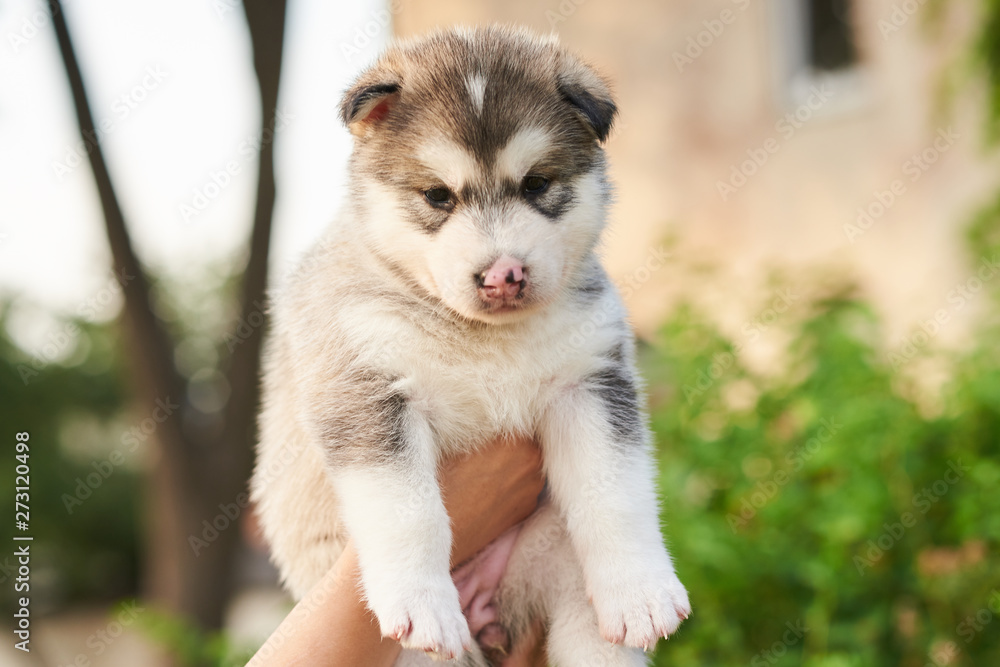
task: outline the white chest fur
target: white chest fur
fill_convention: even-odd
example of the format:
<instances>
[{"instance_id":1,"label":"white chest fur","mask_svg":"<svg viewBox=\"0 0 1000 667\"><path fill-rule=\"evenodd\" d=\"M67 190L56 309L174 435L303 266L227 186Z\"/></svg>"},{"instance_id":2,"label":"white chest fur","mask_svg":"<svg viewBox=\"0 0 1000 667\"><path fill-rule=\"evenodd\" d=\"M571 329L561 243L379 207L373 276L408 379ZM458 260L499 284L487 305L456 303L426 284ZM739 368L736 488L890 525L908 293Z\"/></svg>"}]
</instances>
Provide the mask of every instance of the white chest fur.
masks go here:
<instances>
[{"instance_id":1,"label":"white chest fur","mask_svg":"<svg viewBox=\"0 0 1000 667\"><path fill-rule=\"evenodd\" d=\"M443 453L472 447L502 434L534 433L538 416L558 393L564 391L600 366L603 355L621 339L624 327L618 296L609 290L602 298L583 307L575 303L556 303L518 322L506 325L474 325L438 320L433 314L394 310L387 303L360 302L342 314L347 322L353 323L351 340L361 361L394 380L394 386L406 396L409 404L427 417Z\"/></svg>"}]
</instances>

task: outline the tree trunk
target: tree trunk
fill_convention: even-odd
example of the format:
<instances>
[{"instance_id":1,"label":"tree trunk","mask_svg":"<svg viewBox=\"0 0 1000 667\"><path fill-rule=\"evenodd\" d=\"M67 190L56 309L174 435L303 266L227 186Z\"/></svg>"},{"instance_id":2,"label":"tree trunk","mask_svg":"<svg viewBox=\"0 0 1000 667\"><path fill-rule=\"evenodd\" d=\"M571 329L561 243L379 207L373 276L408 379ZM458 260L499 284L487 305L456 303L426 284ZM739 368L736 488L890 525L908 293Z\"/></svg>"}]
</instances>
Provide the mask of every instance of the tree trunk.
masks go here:
<instances>
[{"instance_id":1,"label":"tree trunk","mask_svg":"<svg viewBox=\"0 0 1000 667\"><path fill-rule=\"evenodd\" d=\"M181 405L157 427L153 443L151 479L147 488L149 521L145 559L144 593L152 601L209 629L220 628L232 587L233 565L241 544L238 522L251 465L259 391L258 381L260 349L264 326L254 327L249 337L243 336L224 363L231 394L222 414L222 426L184 419L186 384L173 365L173 340L150 306L149 281L135 253L100 146L79 67L59 0L48 0L62 60L68 76L80 132L89 146L89 159L100 198L114 266L125 296L123 318L133 379L142 404L152 410L157 401ZM259 157L257 201L241 295L241 322L256 321L267 316L261 305L266 285L275 185L273 165L273 138L282 55L286 4L284 0L244 0L243 4L251 35L262 106L262 146Z\"/></svg>"}]
</instances>

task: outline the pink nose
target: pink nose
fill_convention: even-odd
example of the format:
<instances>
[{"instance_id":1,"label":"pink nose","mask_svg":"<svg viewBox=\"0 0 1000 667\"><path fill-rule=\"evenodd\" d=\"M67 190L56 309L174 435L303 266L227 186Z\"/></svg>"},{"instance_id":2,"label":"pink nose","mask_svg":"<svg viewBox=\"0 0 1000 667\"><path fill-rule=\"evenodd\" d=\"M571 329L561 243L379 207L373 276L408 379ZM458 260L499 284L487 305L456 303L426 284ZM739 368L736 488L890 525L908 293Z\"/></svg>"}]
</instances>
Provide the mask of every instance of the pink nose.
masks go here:
<instances>
[{"instance_id":1,"label":"pink nose","mask_svg":"<svg viewBox=\"0 0 1000 667\"><path fill-rule=\"evenodd\" d=\"M525 287L527 270L519 260L506 255L501 257L488 269L476 277L482 296L487 299L504 299L517 297Z\"/></svg>"}]
</instances>

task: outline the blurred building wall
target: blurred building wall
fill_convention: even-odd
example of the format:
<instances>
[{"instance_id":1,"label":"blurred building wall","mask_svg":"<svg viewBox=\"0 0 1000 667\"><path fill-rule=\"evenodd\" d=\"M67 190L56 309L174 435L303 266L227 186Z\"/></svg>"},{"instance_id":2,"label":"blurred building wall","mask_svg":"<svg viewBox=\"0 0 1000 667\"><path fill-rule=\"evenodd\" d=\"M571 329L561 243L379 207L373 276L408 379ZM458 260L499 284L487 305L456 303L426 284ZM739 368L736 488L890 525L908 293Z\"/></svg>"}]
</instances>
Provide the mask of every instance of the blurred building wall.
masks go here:
<instances>
[{"instance_id":1,"label":"blurred building wall","mask_svg":"<svg viewBox=\"0 0 1000 667\"><path fill-rule=\"evenodd\" d=\"M613 80L621 110L620 123L608 146L618 197L606 246L606 263L614 277L638 284L647 274L639 268L668 237L677 238L669 268L658 270L627 298L637 329L650 334L679 296L698 299L735 333L771 295L767 286L770 269L785 266L793 277L824 272L853 276L886 319L889 338L904 336L913 324L948 308L951 322L967 322L976 305L958 310L948 300L949 291L972 277L961 230L997 184L997 160L986 158L980 135L982 101L974 89L948 96L947 86L966 53L975 18L973 1L939 3L938 15L929 14L930 3L911 0L853 2L846 20L856 45L858 65L825 78L802 73L802 3L791 0L680 0L660 1L403 0L392 5L396 36L413 36L443 25L512 22L546 33L555 30L563 41ZM940 340L958 339L967 326L948 324Z\"/></svg>"}]
</instances>

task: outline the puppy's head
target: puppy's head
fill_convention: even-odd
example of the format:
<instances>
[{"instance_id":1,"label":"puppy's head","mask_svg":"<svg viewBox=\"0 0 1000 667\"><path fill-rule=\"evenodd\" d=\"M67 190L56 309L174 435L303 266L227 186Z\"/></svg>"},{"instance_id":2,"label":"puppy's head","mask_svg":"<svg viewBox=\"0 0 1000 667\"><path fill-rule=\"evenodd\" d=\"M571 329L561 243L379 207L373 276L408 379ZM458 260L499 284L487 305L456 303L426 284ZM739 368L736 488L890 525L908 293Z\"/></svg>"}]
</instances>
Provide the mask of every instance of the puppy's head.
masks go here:
<instances>
[{"instance_id":1,"label":"puppy's head","mask_svg":"<svg viewBox=\"0 0 1000 667\"><path fill-rule=\"evenodd\" d=\"M447 31L391 48L346 92L341 107L342 119L355 136L350 193L367 244L419 286L465 317L493 323L514 319L555 300L572 284L601 235L609 193L601 144L608 136L617 110L606 84L595 72L554 42L519 30L496 27Z\"/></svg>"}]
</instances>

